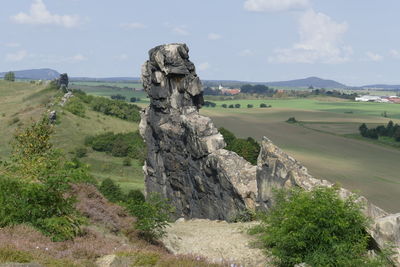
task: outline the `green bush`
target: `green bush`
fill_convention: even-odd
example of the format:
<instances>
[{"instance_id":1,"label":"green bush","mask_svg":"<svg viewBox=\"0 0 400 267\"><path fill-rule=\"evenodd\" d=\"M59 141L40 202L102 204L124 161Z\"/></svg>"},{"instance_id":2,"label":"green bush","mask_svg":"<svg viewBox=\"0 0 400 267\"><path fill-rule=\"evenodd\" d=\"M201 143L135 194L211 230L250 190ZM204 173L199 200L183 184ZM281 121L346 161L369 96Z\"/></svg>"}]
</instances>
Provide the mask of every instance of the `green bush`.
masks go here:
<instances>
[{"instance_id":1,"label":"green bush","mask_svg":"<svg viewBox=\"0 0 400 267\"><path fill-rule=\"evenodd\" d=\"M127 157L123 159L122 165L125 166L131 166L132 164L131 159L128 157Z\"/></svg>"},{"instance_id":2,"label":"green bush","mask_svg":"<svg viewBox=\"0 0 400 267\"><path fill-rule=\"evenodd\" d=\"M145 202L145 197L141 190L135 189L137 190L130 190L127 195L125 201L128 203L140 204L144 202Z\"/></svg>"},{"instance_id":3,"label":"green bush","mask_svg":"<svg viewBox=\"0 0 400 267\"><path fill-rule=\"evenodd\" d=\"M140 122L140 110L141 110L138 106L121 101L108 99L104 97L94 97L91 101L91 106L94 111L100 112L106 115L114 116L119 118L125 120L136 122Z\"/></svg>"},{"instance_id":4,"label":"green bush","mask_svg":"<svg viewBox=\"0 0 400 267\"><path fill-rule=\"evenodd\" d=\"M122 191L119 185L117 185L114 181L109 178L108 178L104 180L103 180L99 188L99 190L109 201L113 202L117 202L125 199Z\"/></svg>"},{"instance_id":5,"label":"green bush","mask_svg":"<svg viewBox=\"0 0 400 267\"><path fill-rule=\"evenodd\" d=\"M85 145L90 146L96 151L107 152L116 157L128 157L138 159L144 161L146 154L146 146L140 134L136 131L137 132L123 133L116 134L109 132L95 136L90 136L85 139Z\"/></svg>"},{"instance_id":6,"label":"green bush","mask_svg":"<svg viewBox=\"0 0 400 267\"><path fill-rule=\"evenodd\" d=\"M80 147L75 150L75 154L77 158L82 158L86 156L87 154L87 148L85 147Z\"/></svg>"},{"instance_id":7,"label":"green bush","mask_svg":"<svg viewBox=\"0 0 400 267\"><path fill-rule=\"evenodd\" d=\"M70 98L64 108L73 114L76 115L80 117L85 117L85 107L81 100L80 99L76 97L71 97L73 98Z\"/></svg>"},{"instance_id":8,"label":"green bush","mask_svg":"<svg viewBox=\"0 0 400 267\"><path fill-rule=\"evenodd\" d=\"M246 139L236 138L236 137L233 133L228 130L224 128L218 128L219 132L222 134L227 145L225 149L236 152L239 155L244 158L248 161L253 164L257 164L257 160L260 150L260 146L256 140L250 137Z\"/></svg>"},{"instance_id":9,"label":"green bush","mask_svg":"<svg viewBox=\"0 0 400 267\"><path fill-rule=\"evenodd\" d=\"M0 227L2 227L24 223L29 224L58 241L73 238L77 233L82 221L73 206L74 198L68 194L70 183L83 182L92 182L93 178L89 175L86 167L67 160L59 151L53 149L50 140L53 129L45 118L16 133L13 145L13 153L11 161L0 164L0 208Z\"/></svg>"},{"instance_id":10,"label":"green bush","mask_svg":"<svg viewBox=\"0 0 400 267\"><path fill-rule=\"evenodd\" d=\"M345 200L340 199L335 189L323 187L309 192L296 189L289 191L277 191L275 198L275 206L268 215L262 217L262 224L257 228L257 232L262 233L259 237L264 247L269 249L278 266L292 266L304 262L312 266L381 266L378 261L371 259L366 256L369 237L365 230L368 225L368 219L362 214L360 204L355 203L353 197Z\"/></svg>"},{"instance_id":11,"label":"green bush","mask_svg":"<svg viewBox=\"0 0 400 267\"><path fill-rule=\"evenodd\" d=\"M153 193L148 196L146 202L134 202L128 203L127 207L131 214L137 218L135 226L141 233L142 237L147 240L152 241L157 239L165 235L165 229L168 225L168 220L169 222L171 212L173 212L173 208L169 205L167 200L161 197L159 194Z\"/></svg>"},{"instance_id":12,"label":"green bush","mask_svg":"<svg viewBox=\"0 0 400 267\"><path fill-rule=\"evenodd\" d=\"M286 122L291 123L297 123L298 121L294 118L296 117L289 117L286 121Z\"/></svg>"}]
</instances>

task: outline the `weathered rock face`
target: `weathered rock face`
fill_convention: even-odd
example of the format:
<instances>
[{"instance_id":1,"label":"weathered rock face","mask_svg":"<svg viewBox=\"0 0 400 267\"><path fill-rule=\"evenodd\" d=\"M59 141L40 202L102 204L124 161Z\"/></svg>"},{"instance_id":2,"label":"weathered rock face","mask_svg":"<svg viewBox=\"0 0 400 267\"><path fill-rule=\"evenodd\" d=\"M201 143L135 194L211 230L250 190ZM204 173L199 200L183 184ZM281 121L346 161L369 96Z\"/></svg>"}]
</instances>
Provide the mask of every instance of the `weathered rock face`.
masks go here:
<instances>
[{"instance_id":1,"label":"weathered rock face","mask_svg":"<svg viewBox=\"0 0 400 267\"><path fill-rule=\"evenodd\" d=\"M224 150L225 143L222 136L214 126L210 118L199 115L198 111L204 102L201 82L195 71L195 66L189 59L189 48L184 44L171 44L155 47L149 51L149 60L142 66L142 75L143 85L150 98L150 105L142 114L142 119L140 125L140 131L148 147L148 153L144 168L146 179L146 193L157 192L171 200L173 205L176 209L176 217L219 219L229 219L238 212L249 207L254 207L256 187L255 174L256 168L240 157L236 153Z\"/></svg>"},{"instance_id":2,"label":"weathered rock face","mask_svg":"<svg viewBox=\"0 0 400 267\"><path fill-rule=\"evenodd\" d=\"M268 138L264 137L261 146L261 150L258 158L257 171L258 203L261 209L268 210L273 204L272 193L273 189L286 188L297 186L306 190L310 190L316 187L323 186L332 187L333 184L325 180L316 179L309 174L306 168L293 158L285 153L271 142ZM361 196L356 200L363 204L363 213L373 220L373 224L368 231L378 245L382 248L389 244L393 244L395 253L393 259L400 267L400 214L389 214L380 208L371 203L364 197ZM350 191L340 187L339 194L343 199L353 195Z\"/></svg>"}]
</instances>

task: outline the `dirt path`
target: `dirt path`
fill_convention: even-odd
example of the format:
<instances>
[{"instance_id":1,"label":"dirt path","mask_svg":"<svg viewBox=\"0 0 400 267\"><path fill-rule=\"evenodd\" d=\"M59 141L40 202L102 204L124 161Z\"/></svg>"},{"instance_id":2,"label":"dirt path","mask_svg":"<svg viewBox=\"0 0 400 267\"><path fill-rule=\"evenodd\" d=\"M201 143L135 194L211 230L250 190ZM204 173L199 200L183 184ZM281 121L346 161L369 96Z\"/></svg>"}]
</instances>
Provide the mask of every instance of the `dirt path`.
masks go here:
<instances>
[{"instance_id":1,"label":"dirt path","mask_svg":"<svg viewBox=\"0 0 400 267\"><path fill-rule=\"evenodd\" d=\"M190 254L205 257L216 263L229 263L228 266L257 267L271 266L267 264L268 260L260 249L252 248L251 243L256 239L246 234L246 230L256 223L229 223L222 221L214 221L199 219L185 221L181 218L176 222L171 224L167 229L167 235L163 238L163 242L169 251L175 254Z\"/></svg>"}]
</instances>

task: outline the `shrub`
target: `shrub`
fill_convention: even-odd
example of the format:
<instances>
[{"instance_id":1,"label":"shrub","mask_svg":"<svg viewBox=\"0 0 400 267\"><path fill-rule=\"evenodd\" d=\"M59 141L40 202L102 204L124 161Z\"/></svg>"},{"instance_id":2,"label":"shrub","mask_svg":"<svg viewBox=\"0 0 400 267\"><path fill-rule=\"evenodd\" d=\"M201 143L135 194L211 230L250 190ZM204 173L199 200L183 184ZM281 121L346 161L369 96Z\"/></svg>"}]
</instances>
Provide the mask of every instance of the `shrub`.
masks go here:
<instances>
[{"instance_id":1,"label":"shrub","mask_svg":"<svg viewBox=\"0 0 400 267\"><path fill-rule=\"evenodd\" d=\"M247 104L247 108L252 108L255 107L251 104Z\"/></svg>"},{"instance_id":2,"label":"shrub","mask_svg":"<svg viewBox=\"0 0 400 267\"><path fill-rule=\"evenodd\" d=\"M93 178L88 173L87 168L78 165L65 159L61 153L53 149L50 140L53 129L48 123L47 119L43 119L16 133L13 145L13 152L11 161L0 165L0 199L0 227L25 223L32 225L45 234L51 236L53 240L59 241L72 238L78 233L79 227L83 222L73 207L74 199L69 195L70 183L79 182L91 182Z\"/></svg>"},{"instance_id":3,"label":"shrub","mask_svg":"<svg viewBox=\"0 0 400 267\"><path fill-rule=\"evenodd\" d=\"M140 110L141 110L138 106L121 101L117 100L113 100L102 97L94 97L91 101L91 106L94 111L100 112L106 115L117 117L121 119L136 122L140 122Z\"/></svg>"},{"instance_id":4,"label":"shrub","mask_svg":"<svg viewBox=\"0 0 400 267\"><path fill-rule=\"evenodd\" d=\"M231 132L224 128L219 128L220 133L222 134L227 145L225 149L230 150L236 152L236 153L244 158L248 161L253 164L257 164L257 159L260 152L260 146L256 140L250 137L246 139L236 138L236 136Z\"/></svg>"},{"instance_id":5,"label":"shrub","mask_svg":"<svg viewBox=\"0 0 400 267\"><path fill-rule=\"evenodd\" d=\"M141 233L142 237L147 240L152 241L157 239L165 235L165 229L168 224L170 217L171 212L173 212L173 208L168 204L167 200L162 198L159 194L153 193L149 195L149 196L146 202L138 203L132 202L128 205L128 209L132 215L133 215L137 218L136 227Z\"/></svg>"},{"instance_id":6,"label":"shrub","mask_svg":"<svg viewBox=\"0 0 400 267\"><path fill-rule=\"evenodd\" d=\"M263 103L261 103L260 106L260 108L266 108L269 106L267 104Z\"/></svg>"},{"instance_id":7,"label":"shrub","mask_svg":"<svg viewBox=\"0 0 400 267\"><path fill-rule=\"evenodd\" d=\"M95 136L90 136L86 137L85 141L85 145L90 146L96 151L107 152L116 157L129 157L137 159L144 161L146 154L146 146L140 134L136 131L137 132L123 133L116 134L109 132Z\"/></svg>"},{"instance_id":8,"label":"shrub","mask_svg":"<svg viewBox=\"0 0 400 267\"><path fill-rule=\"evenodd\" d=\"M296 117L289 117L286 121L286 122L291 123L297 123L298 121L294 118Z\"/></svg>"},{"instance_id":9,"label":"shrub","mask_svg":"<svg viewBox=\"0 0 400 267\"><path fill-rule=\"evenodd\" d=\"M132 164L131 159L128 157L127 157L123 159L122 165L125 166L131 166Z\"/></svg>"},{"instance_id":10,"label":"shrub","mask_svg":"<svg viewBox=\"0 0 400 267\"><path fill-rule=\"evenodd\" d=\"M116 202L120 201L124 199L124 196L121 189L119 185L115 184L116 183L112 180L108 178L104 180L103 180L99 188L99 190L108 200L112 202Z\"/></svg>"},{"instance_id":11,"label":"shrub","mask_svg":"<svg viewBox=\"0 0 400 267\"><path fill-rule=\"evenodd\" d=\"M75 154L77 158L82 158L86 156L87 154L87 148L85 147L80 147L75 150Z\"/></svg>"},{"instance_id":12,"label":"shrub","mask_svg":"<svg viewBox=\"0 0 400 267\"><path fill-rule=\"evenodd\" d=\"M231 104L227 107L230 108L234 108L236 107L232 104Z\"/></svg>"},{"instance_id":13,"label":"shrub","mask_svg":"<svg viewBox=\"0 0 400 267\"><path fill-rule=\"evenodd\" d=\"M135 189L137 190L130 190L127 195L126 198L126 202L136 204L140 204L144 202L145 202L145 197L141 190Z\"/></svg>"},{"instance_id":14,"label":"shrub","mask_svg":"<svg viewBox=\"0 0 400 267\"><path fill-rule=\"evenodd\" d=\"M85 107L84 105L79 98L75 97L71 97L73 98L70 98L64 108L73 114L76 115L80 117L85 117Z\"/></svg>"},{"instance_id":15,"label":"shrub","mask_svg":"<svg viewBox=\"0 0 400 267\"><path fill-rule=\"evenodd\" d=\"M242 106L239 104L235 104L235 108L240 108Z\"/></svg>"},{"instance_id":16,"label":"shrub","mask_svg":"<svg viewBox=\"0 0 400 267\"><path fill-rule=\"evenodd\" d=\"M227 104L222 104L221 107L223 108L227 108Z\"/></svg>"},{"instance_id":17,"label":"shrub","mask_svg":"<svg viewBox=\"0 0 400 267\"><path fill-rule=\"evenodd\" d=\"M278 191L275 196L275 206L268 215L262 217L262 223L258 230L261 234L260 239L265 248L268 248L276 260L277 266L292 266L304 262L311 266L365 266L372 261L366 255L369 237L365 230L368 225L367 218L362 214L360 205L355 202L353 197L345 200L340 199L335 189L323 187L315 189L309 192L296 189L289 191Z\"/></svg>"}]
</instances>

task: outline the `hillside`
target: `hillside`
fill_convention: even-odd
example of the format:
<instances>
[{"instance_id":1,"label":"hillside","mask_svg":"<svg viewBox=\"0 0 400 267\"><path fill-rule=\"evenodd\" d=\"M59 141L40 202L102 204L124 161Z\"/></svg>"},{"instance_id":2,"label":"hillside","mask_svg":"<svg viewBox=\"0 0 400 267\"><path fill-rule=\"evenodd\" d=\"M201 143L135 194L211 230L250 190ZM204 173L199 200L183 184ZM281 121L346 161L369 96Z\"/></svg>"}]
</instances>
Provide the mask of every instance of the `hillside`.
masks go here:
<instances>
[{"instance_id":1,"label":"hillside","mask_svg":"<svg viewBox=\"0 0 400 267\"><path fill-rule=\"evenodd\" d=\"M307 77L309 78L300 79L285 81L270 82L264 83L268 86L292 87L309 87L311 86L317 88L332 88L339 89L346 88L347 86L341 83L337 82L333 80L322 79L317 77Z\"/></svg>"}]
</instances>

